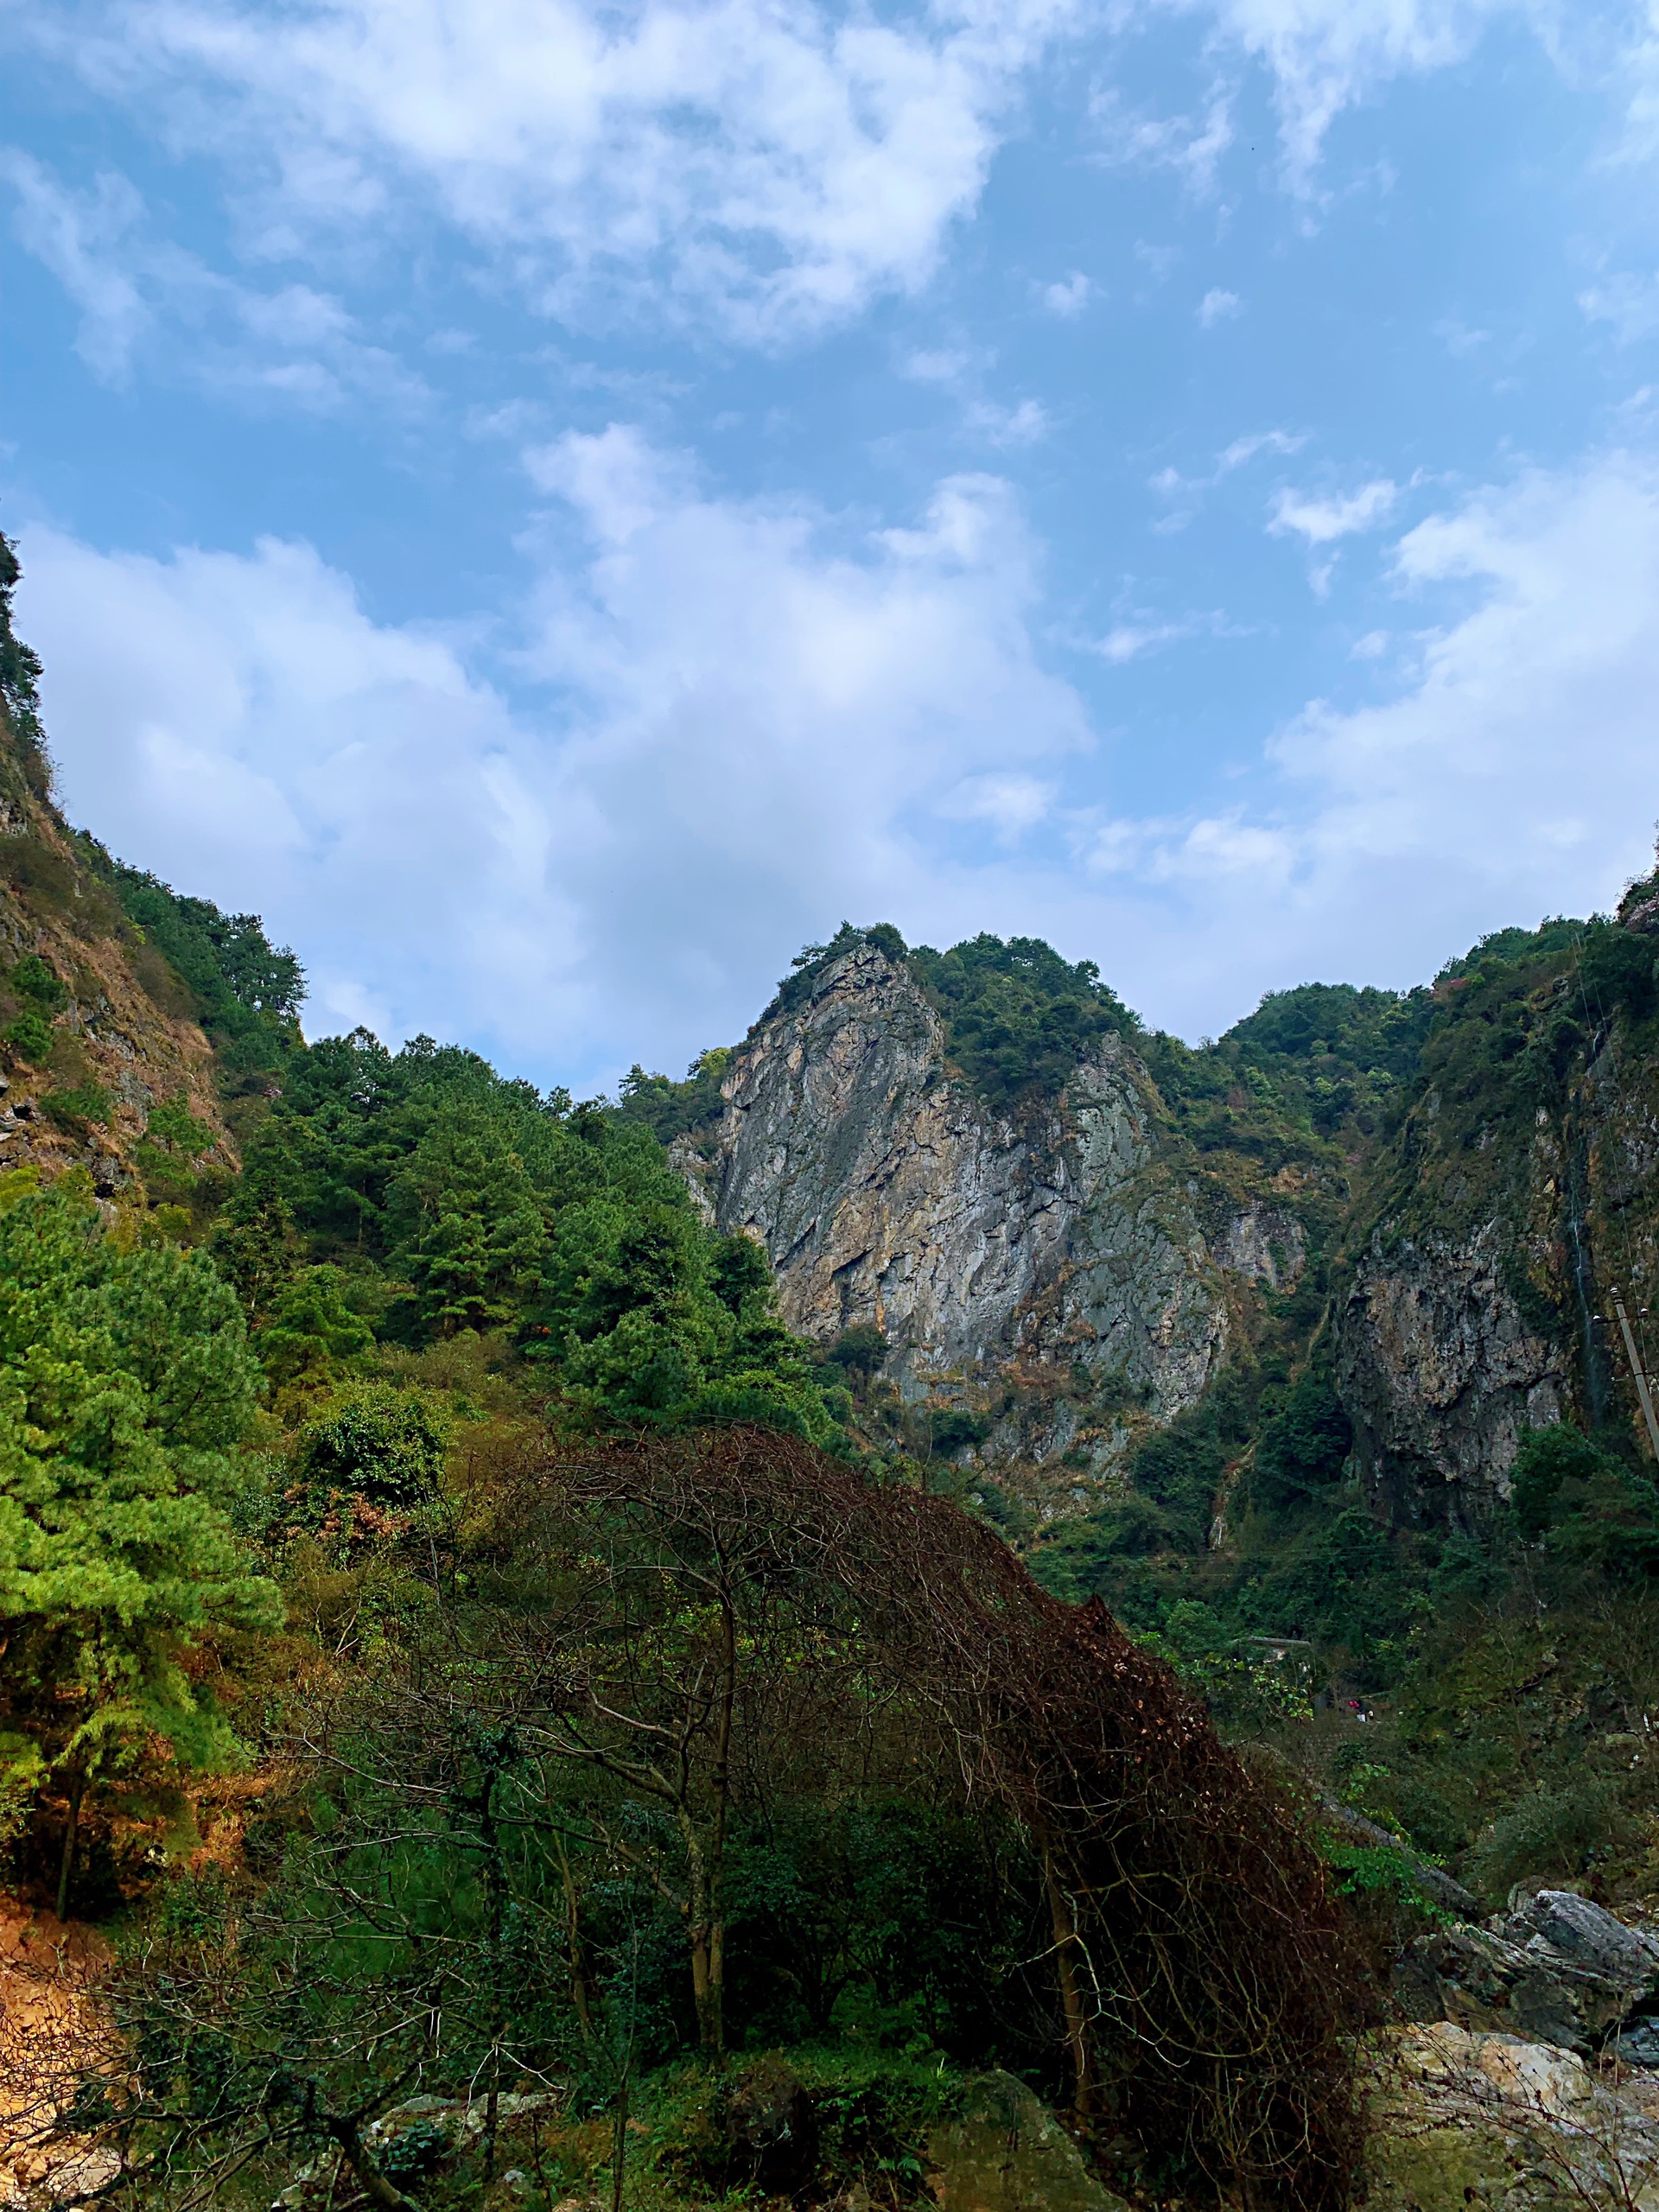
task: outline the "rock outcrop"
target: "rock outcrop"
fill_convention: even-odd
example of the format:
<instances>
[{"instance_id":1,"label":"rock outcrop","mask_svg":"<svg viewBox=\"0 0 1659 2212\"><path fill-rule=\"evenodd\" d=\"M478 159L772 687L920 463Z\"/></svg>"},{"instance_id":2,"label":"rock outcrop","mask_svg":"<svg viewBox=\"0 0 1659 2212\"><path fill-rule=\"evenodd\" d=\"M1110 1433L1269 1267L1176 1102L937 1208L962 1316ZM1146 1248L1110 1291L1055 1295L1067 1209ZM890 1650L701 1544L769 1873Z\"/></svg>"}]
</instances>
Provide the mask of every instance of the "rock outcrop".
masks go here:
<instances>
[{"instance_id":1,"label":"rock outcrop","mask_svg":"<svg viewBox=\"0 0 1659 2212\"><path fill-rule=\"evenodd\" d=\"M1659 1287L1659 1058L1655 1052L1649 937L1628 917L1618 929L1601 924L1596 959L1607 972L1625 975L1624 1001L1586 978L1592 956L1564 953L1454 996L1424 1048L1421 1091L1394 1140L1363 1172L1371 1195L1340 1327L1340 1385L1370 1501L1396 1523L1479 1528L1509 1495L1510 1467L1522 1430L1567 1418L1587 1427L1625 1421L1643 1458L1649 1450L1611 1299L1622 1295L1652 1366L1656 1354L1644 1313Z\"/></svg>"},{"instance_id":2,"label":"rock outcrop","mask_svg":"<svg viewBox=\"0 0 1659 2212\"><path fill-rule=\"evenodd\" d=\"M939 2212L1128 2212L1124 2200L1108 2189L1086 2164L1076 2143L1026 2084L1000 2070L975 2079L967 2085L958 2113L934 2130L927 2144L928 2190Z\"/></svg>"},{"instance_id":3,"label":"rock outcrop","mask_svg":"<svg viewBox=\"0 0 1659 2212\"><path fill-rule=\"evenodd\" d=\"M702 1158L678 1154L720 1229L753 1235L771 1255L788 1325L825 1344L855 1324L880 1326L892 1345L887 1370L908 1401L973 1407L994 1422L981 1457L995 1467L1048 1470L1047 1510L1084 1506L1111 1479L1132 1435L1196 1402L1224 1360L1241 1287L1294 1280L1303 1261L1302 1230L1287 1211L1255 1205L1202 1224L1194 1186L1171 1153L1156 1089L1132 1048L1113 1036L1075 1073L1058 1102L1011 1120L996 1116L948 1063L943 1024L903 963L865 943L824 966L797 1004L763 1020L735 1057L723 1087L727 1109Z\"/></svg>"},{"instance_id":4,"label":"rock outcrop","mask_svg":"<svg viewBox=\"0 0 1659 2212\"><path fill-rule=\"evenodd\" d=\"M228 1172L237 1158L222 1119L213 1051L196 1020L188 989L88 868L55 807L22 772L16 743L0 709L0 1029L11 1031L18 1015L32 1011L46 1020L49 1043L44 1052L10 1043L0 1048L0 1172L33 1164L49 1175L72 1165L87 1168L99 1195L108 1200L137 1184L133 1159L155 1104L179 1101L213 1136L213 1163ZM19 988L16 977L31 956L45 966L52 997L43 1004ZM74 1111L78 1099L96 1109Z\"/></svg>"},{"instance_id":5,"label":"rock outcrop","mask_svg":"<svg viewBox=\"0 0 1659 2212\"><path fill-rule=\"evenodd\" d=\"M1659 2206L1659 2085L1648 2075L1599 2075L1569 2052L1507 2034L1471 2032L1446 2022L1388 2038L1379 2059L1363 2212L1585 2212L1586 2207L1618 2207L1622 2212L1655 2212Z\"/></svg>"},{"instance_id":6,"label":"rock outcrop","mask_svg":"<svg viewBox=\"0 0 1659 2212\"><path fill-rule=\"evenodd\" d=\"M1544 1889L1485 1926L1446 1926L1416 1940L1396 1969L1396 1991L1405 2012L1420 2020L1449 2020L1465 2031L1494 2030L1586 2055L1599 2050L1625 2029L1637 2037L1647 2008L1659 1997L1659 1940L1573 1892Z\"/></svg>"},{"instance_id":7,"label":"rock outcrop","mask_svg":"<svg viewBox=\"0 0 1659 2212\"><path fill-rule=\"evenodd\" d=\"M1557 1421L1562 1414L1569 1363L1559 1341L1529 1326L1502 1278L1499 1225L1489 1220L1460 1243L1442 1236L1373 1241L1357 1268L1340 1325L1338 1381L1353 1427L1357 1463L1373 1508L1394 1522L1475 1526L1509 1491L1509 1472L1522 1429Z\"/></svg>"}]
</instances>

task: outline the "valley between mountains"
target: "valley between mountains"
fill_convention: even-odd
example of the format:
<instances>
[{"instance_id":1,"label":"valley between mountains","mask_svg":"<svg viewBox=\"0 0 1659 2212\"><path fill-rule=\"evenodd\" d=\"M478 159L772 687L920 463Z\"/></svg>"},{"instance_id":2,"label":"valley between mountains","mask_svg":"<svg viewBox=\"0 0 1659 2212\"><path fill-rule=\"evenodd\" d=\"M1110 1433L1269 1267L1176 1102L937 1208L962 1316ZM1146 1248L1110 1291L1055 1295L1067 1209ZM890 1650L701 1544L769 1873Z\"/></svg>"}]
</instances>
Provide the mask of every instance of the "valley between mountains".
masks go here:
<instances>
[{"instance_id":1,"label":"valley between mountains","mask_svg":"<svg viewBox=\"0 0 1659 2212\"><path fill-rule=\"evenodd\" d=\"M943 2206L944 2212L1202 2204L1414 2212L1659 2205L1659 1477L1641 1402L1659 1259L1659 874L1631 884L1613 914L1498 927L1410 992L1297 982L1198 1047L1147 1027L1098 972L1030 938L917 947L877 920L804 949L749 1031L676 1077L635 1067L613 1099L541 1092L459 1045L305 1033L303 972L260 923L164 883L64 821L0 544L0 2202L237 2207Z\"/></svg>"}]
</instances>

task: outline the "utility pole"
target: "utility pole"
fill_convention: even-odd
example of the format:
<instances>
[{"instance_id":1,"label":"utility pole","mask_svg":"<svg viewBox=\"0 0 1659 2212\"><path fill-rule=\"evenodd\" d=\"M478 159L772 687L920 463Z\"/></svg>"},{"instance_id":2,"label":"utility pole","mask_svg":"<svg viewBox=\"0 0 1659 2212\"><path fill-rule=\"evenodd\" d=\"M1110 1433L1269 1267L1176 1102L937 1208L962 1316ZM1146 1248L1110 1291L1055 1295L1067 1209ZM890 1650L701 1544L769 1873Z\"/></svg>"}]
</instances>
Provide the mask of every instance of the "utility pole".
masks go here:
<instances>
[{"instance_id":1,"label":"utility pole","mask_svg":"<svg viewBox=\"0 0 1659 2212\"><path fill-rule=\"evenodd\" d=\"M1621 1294L1615 1287L1611 1295L1637 1391L1655 1460L1659 1460L1659 1419L1656 1415L1652 1395Z\"/></svg>"}]
</instances>

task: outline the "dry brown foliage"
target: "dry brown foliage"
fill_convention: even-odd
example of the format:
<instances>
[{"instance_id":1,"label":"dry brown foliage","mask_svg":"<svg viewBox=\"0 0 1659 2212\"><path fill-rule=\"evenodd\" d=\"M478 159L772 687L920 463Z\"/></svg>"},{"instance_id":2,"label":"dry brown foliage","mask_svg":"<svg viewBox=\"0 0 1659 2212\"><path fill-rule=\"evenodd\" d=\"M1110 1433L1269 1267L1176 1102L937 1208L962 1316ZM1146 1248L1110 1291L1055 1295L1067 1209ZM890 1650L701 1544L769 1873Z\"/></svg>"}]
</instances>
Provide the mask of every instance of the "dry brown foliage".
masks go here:
<instances>
[{"instance_id":1,"label":"dry brown foliage","mask_svg":"<svg viewBox=\"0 0 1659 2212\"><path fill-rule=\"evenodd\" d=\"M865 1668L906 1700L930 1707L956 1747L965 1787L1014 1812L1033 1838L1048 1876L1056 1966L1083 2113L1113 2113L1162 2168L1196 2164L1217 2184L1301 2212L1332 2212L1350 2197L1364 2135L1353 2040L1369 2006L1365 1970L1312 1843L1290 1802L1244 1767L1166 1667L1135 1646L1097 1600L1079 1609L1045 1594L997 1535L948 1501L872 1483L804 1444L767 1432L732 1428L562 1461L543 1477L581 1510L696 1526L716 1548L741 1528L747 1576L772 1580L801 1608L855 1615Z\"/></svg>"}]
</instances>

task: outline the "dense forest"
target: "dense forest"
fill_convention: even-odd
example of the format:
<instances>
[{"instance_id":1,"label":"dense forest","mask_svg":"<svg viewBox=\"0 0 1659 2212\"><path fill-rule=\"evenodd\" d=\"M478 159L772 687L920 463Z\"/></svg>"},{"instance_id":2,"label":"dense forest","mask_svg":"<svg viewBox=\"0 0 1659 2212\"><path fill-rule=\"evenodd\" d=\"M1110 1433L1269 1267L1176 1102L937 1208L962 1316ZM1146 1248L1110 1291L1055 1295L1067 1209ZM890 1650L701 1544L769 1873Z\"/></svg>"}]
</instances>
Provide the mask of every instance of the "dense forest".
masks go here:
<instances>
[{"instance_id":1,"label":"dense forest","mask_svg":"<svg viewBox=\"0 0 1659 2212\"><path fill-rule=\"evenodd\" d=\"M766 1254L709 1226L666 1148L712 1126L732 1051L708 1051L680 1081L635 1068L613 1102L540 1092L455 1046L303 1034L304 976L264 931L52 827L33 659L0 620L7 748L6 1111L55 1131L58 1166L0 1168L0 1820L14 1899L102 1932L103 1994L0 2064L0 2112L99 2149L79 2200L187 2206L912 2203L927 2192L929 2145L991 2068L1065 2110L1096 2176L1140 2201L1253 2201L1332 2212L1354 2194L1364 2144L1355 2038L1378 2017L1390 1951L1444 1916L1430 1875L1444 1865L1490 1909L1527 1875L1577 1881L1616 1901L1659 1891L1653 1770L1630 1747L1659 1694L1659 1491L1612 1382L1522 1438L1509 1503L1479 1529L1392 1524L1359 1490L1336 1371L1335 1316L1374 1222L1435 1200L1425 1145L1497 1173L1491 1127L1525 1127L1611 1033L1656 1041L1653 948L1612 918L1497 932L1409 995L1317 984L1282 992L1202 1048L1147 1030L1099 979L1033 938L912 949L887 925L805 949L769 1011L785 1010L855 941L905 963L943 1024L957 1077L1017 1125L1114 1037L1145 1064L1196 1192L1259 1173L1299 1192L1309 1263L1262 1300L1216 1386L1169 1424L1141 1423L1118 1497L1067 1522L1040 1523L976 1460L976 1416L905 1405L885 1382L879 1330L809 1343L784 1326ZM209 1041L213 1089L117 1096L74 1027L97 981L33 944L53 916Z\"/></svg>"}]
</instances>

